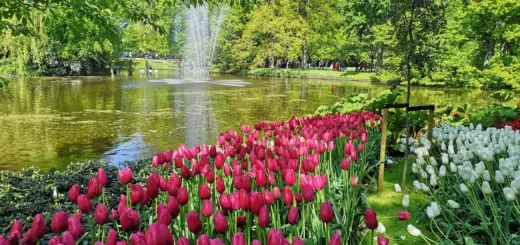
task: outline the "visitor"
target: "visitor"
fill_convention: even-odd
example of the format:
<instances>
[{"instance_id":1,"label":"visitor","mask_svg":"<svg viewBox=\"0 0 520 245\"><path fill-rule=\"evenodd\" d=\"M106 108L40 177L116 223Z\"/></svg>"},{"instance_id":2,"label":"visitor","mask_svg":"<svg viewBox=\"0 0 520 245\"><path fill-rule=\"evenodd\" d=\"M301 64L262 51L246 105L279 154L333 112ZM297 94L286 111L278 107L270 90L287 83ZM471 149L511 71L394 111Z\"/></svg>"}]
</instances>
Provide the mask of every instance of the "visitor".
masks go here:
<instances>
[{"instance_id":1,"label":"visitor","mask_svg":"<svg viewBox=\"0 0 520 245\"><path fill-rule=\"evenodd\" d=\"M164 53L164 60L167 60L167 55L168 54Z\"/></svg>"}]
</instances>

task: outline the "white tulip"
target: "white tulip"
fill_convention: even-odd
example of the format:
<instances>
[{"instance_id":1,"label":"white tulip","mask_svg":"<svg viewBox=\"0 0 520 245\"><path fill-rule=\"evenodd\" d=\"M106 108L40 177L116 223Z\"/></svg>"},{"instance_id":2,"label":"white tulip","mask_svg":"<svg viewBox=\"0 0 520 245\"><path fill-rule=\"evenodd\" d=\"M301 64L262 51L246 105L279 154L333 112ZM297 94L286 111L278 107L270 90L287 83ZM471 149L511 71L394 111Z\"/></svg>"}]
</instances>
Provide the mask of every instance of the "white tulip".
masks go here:
<instances>
[{"instance_id":1,"label":"white tulip","mask_svg":"<svg viewBox=\"0 0 520 245\"><path fill-rule=\"evenodd\" d=\"M482 187L481 187L483 194L487 195L492 193L491 186L490 188L489 182L485 181L482 183Z\"/></svg>"},{"instance_id":2,"label":"white tulip","mask_svg":"<svg viewBox=\"0 0 520 245\"><path fill-rule=\"evenodd\" d=\"M430 188L426 185L427 184L421 183L421 189L426 192L430 192Z\"/></svg>"},{"instance_id":3,"label":"white tulip","mask_svg":"<svg viewBox=\"0 0 520 245\"><path fill-rule=\"evenodd\" d=\"M439 176L441 177L445 177L446 175L447 170L446 169L445 165L442 165L439 170Z\"/></svg>"},{"instance_id":4,"label":"white tulip","mask_svg":"<svg viewBox=\"0 0 520 245\"><path fill-rule=\"evenodd\" d=\"M431 219L434 219L436 217L431 206L428 206L426 210L427 217Z\"/></svg>"},{"instance_id":5,"label":"white tulip","mask_svg":"<svg viewBox=\"0 0 520 245\"><path fill-rule=\"evenodd\" d=\"M421 184L418 180L414 180L413 184L416 189L420 191L422 189Z\"/></svg>"},{"instance_id":6,"label":"white tulip","mask_svg":"<svg viewBox=\"0 0 520 245\"><path fill-rule=\"evenodd\" d=\"M413 163L412 166L412 172L416 174L418 173L418 168L416 163Z\"/></svg>"},{"instance_id":7,"label":"white tulip","mask_svg":"<svg viewBox=\"0 0 520 245\"><path fill-rule=\"evenodd\" d=\"M433 173L430 177L430 185L433 187L437 186L437 179L435 175Z\"/></svg>"},{"instance_id":8,"label":"white tulip","mask_svg":"<svg viewBox=\"0 0 520 245\"><path fill-rule=\"evenodd\" d=\"M446 145L443 141L441 144L441 151L445 152L447 149Z\"/></svg>"},{"instance_id":9,"label":"white tulip","mask_svg":"<svg viewBox=\"0 0 520 245\"><path fill-rule=\"evenodd\" d=\"M452 173L456 173L457 171L458 170L456 165L452 162L450 162L450 170Z\"/></svg>"},{"instance_id":10,"label":"white tulip","mask_svg":"<svg viewBox=\"0 0 520 245\"><path fill-rule=\"evenodd\" d=\"M422 156L418 156L417 160L416 158L416 163L421 166L425 164L425 161L423 157Z\"/></svg>"},{"instance_id":11,"label":"white tulip","mask_svg":"<svg viewBox=\"0 0 520 245\"><path fill-rule=\"evenodd\" d=\"M509 187L505 187L504 189L503 187L503 192L505 197L507 201L514 201L515 199L515 194L513 190Z\"/></svg>"},{"instance_id":12,"label":"white tulip","mask_svg":"<svg viewBox=\"0 0 520 245\"><path fill-rule=\"evenodd\" d=\"M463 193L467 193L469 191L467 187L464 183L461 183L459 186L461 192Z\"/></svg>"},{"instance_id":13,"label":"white tulip","mask_svg":"<svg viewBox=\"0 0 520 245\"><path fill-rule=\"evenodd\" d=\"M483 174L485 170L485 166L483 162L482 161L478 163L475 166L475 170L476 174L480 176L481 175Z\"/></svg>"},{"instance_id":14,"label":"white tulip","mask_svg":"<svg viewBox=\"0 0 520 245\"><path fill-rule=\"evenodd\" d=\"M400 193L401 192L401 188L399 184L394 184L394 186L395 192Z\"/></svg>"},{"instance_id":15,"label":"white tulip","mask_svg":"<svg viewBox=\"0 0 520 245\"><path fill-rule=\"evenodd\" d=\"M432 209L435 216L439 216L441 214L441 210L439 205L435 202L432 202L430 205Z\"/></svg>"},{"instance_id":16,"label":"white tulip","mask_svg":"<svg viewBox=\"0 0 520 245\"><path fill-rule=\"evenodd\" d=\"M453 209L457 209L460 208L460 204L459 204L456 202L452 200L448 200L448 206Z\"/></svg>"},{"instance_id":17,"label":"white tulip","mask_svg":"<svg viewBox=\"0 0 520 245\"><path fill-rule=\"evenodd\" d=\"M498 183L503 183L505 182L504 177L502 174L503 173L499 170L495 171L495 181Z\"/></svg>"},{"instance_id":18,"label":"white tulip","mask_svg":"<svg viewBox=\"0 0 520 245\"><path fill-rule=\"evenodd\" d=\"M434 157L430 157L430 164L434 166L437 166L438 164L435 158Z\"/></svg>"},{"instance_id":19,"label":"white tulip","mask_svg":"<svg viewBox=\"0 0 520 245\"><path fill-rule=\"evenodd\" d=\"M421 179L425 179L429 176L428 175L425 171L421 169L420 171Z\"/></svg>"},{"instance_id":20,"label":"white tulip","mask_svg":"<svg viewBox=\"0 0 520 245\"><path fill-rule=\"evenodd\" d=\"M402 205L404 208L408 208L409 206L409 195L405 195L402 200Z\"/></svg>"},{"instance_id":21,"label":"white tulip","mask_svg":"<svg viewBox=\"0 0 520 245\"><path fill-rule=\"evenodd\" d=\"M56 185L53 189L53 197L56 198L58 197L57 189Z\"/></svg>"},{"instance_id":22,"label":"white tulip","mask_svg":"<svg viewBox=\"0 0 520 245\"><path fill-rule=\"evenodd\" d=\"M421 235L421 231L414 226L410 224L407 226L407 230L412 236L416 236L416 237Z\"/></svg>"},{"instance_id":23,"label":"white tulip","mask_svg":"<svg viewBox=\"0 0 520 245\"><path fill-rule=\"evenodd\" d=\"M491 177L489 171L487 170L485 170L483 174L483 179L486 181L491 181Z\"/></svg>"},{"instance_id":24,"label":"white tulip","mask_svg":"<svg viewBox=\"0 0 520 245\"><path fill-rule=\"evenodd\" d=\"M433 167L431 166L433 165L427 165L426 168L426 172L428 172L428 174L433 175L435 172Z\"/></svg>"},{"instance_id":25,"label":"white tulip","mask_svg":"<svg viewBox=\"0 0 520 245\"><path fill-rule=\"evenodd\" d=\"M386 232L386 229L384 225L382 224L384 223L378 222L377 232L382 234Z\"/></svg>"}]
</instances>

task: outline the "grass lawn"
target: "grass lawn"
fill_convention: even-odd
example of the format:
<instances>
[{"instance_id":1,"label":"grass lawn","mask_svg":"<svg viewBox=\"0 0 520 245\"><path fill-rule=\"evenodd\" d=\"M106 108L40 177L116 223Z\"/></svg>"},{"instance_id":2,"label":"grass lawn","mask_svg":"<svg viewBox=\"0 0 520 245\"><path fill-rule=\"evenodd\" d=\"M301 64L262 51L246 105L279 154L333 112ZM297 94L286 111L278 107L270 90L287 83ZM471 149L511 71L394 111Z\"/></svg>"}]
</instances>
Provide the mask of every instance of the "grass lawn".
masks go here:
<instances>
[{"instance_id":1,"label":"grass lawn","mask_svg":"<svg viewBox=\"0 0 520 245\"><path fill-rule=\"evenodd\" d=\"M149 64L151 65L153 69L177 69L177 65L172 63L172 62L177 60L170 59L166 60L162 59L156 60L152 59L148 59ZM134 60L134 64L133 65L134 69L146 69L146 59L139 58L135 58Z\"/></svg>"},{"instance_id":2,"label":"grass lawn","mask_svg":"<svg viewBox=\"0 0 520 245\"><path fill-rule=\"evenodd\" d=\"M306 70L298 69L282 69L262 68L251 70L248 74L252 75L263 76L293 77L304 78L315 78L345 80L371 80L371 77L376 74L373 72L361 72L349 71L345 72L325 70L316 70L310 69Z\"/></svg>"},{"instance_id":3,"label":"grass lawn","mask_svg":"<svg viewBox=\"0 0 520 245\"><path fill-rule=\"evenodd\" d=\"M404 193L395 193L394 184L402 182L402 174L404 167L404 160L400 160L390 169L385 169L384 190L380 193L377 192L377 186L367 194L370 207L377 212L378 221L383 223L386 228L386 237L390 237L390 244L426 244L422 238L411 236L407 231L407 225L412 224L421 230L423 234L436 241L435 235L430 231L428 227L421 226L417 224L415 215L421 217L426 212L423 210L417 210L417 208L427 201L428 197L421 192L416 191L412 184L414 178L411 172L411 164L414 161L409 161L407 181L408 193L410 197L410 202L408 210L412 217L406 221L399 221L396 214L400 211L405 211L401 204ZM370 244L369 235L370 237L370 231L365 238L364 244ZM400 237L405 236L404 240Z\"/></svg>"}]
</instances>

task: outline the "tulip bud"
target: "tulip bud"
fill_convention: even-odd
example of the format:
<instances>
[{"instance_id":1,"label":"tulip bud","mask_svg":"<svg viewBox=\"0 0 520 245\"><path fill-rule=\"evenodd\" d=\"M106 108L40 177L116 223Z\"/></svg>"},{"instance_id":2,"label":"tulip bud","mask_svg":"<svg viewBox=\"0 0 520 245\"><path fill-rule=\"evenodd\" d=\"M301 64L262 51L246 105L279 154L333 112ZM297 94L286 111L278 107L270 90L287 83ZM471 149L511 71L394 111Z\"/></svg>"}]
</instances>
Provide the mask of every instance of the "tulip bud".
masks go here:
<instances>
[{"instance_id":1,"label":"tulip bud","mask_svg":"<svg viewBox=\"0 0 520 245\"><path fill-rule=\"evenodd\" d=\"M189 240L185 237L180 237L177 241L177 243L175 244L180 245L190 245Z\"/></svg>"},{"instance_id":2,"label":"tulip bud","mask_svg":"<svg viewBox=\"0 0 520 245\"><path fill-rule=\"evenodd\" d=\"M213 213L213 205L211 201L212 200L207 199L203 201L201 211L202 216L206 217L210 217Z\"/></svg>"},{"instance_id":3,"label":"tulip bud","mask_svg":"<svg viewBox=\"0 0 520 245\"><path fill-rule=\"evenodd\" d=\"M228 223L223 213L219 211L220 212L216 212L213 218L213 222L215 229L217 233L225 234L228 230Z\"/></svg>"},{"instance_id":4,"label":"tulip bud","mask_svg":"<svg viewBox=\"0 0 520 245\"><path fill-rule=\"evenodd\" d=\"M364 221L367 228L372 229L376 229L378 225L378 223L376 215L377 215L375 211L371 209L366 209L364 215Z\"/></svg>"},{"instance_id":5,"label":"tulip bud","mask_svg":"<svg viewBox=\"0 0 520 245\"><path fill-rule=\"evenodd\" d=\"M222 176L218 176L216 180L216 189L218 193L222 194L225 190L225 186L224 182L222 178Z\"/></svg>"},{"instance_id":6,"label":"tulip bud","mask_svg":"<svg viewBox=\"0 0 520 245\"><path fill-rule=\"evenodd\" d=\"M78 207L81 212L86 213L90 212L92 208L92 203L89 198L85 195L80 195L77 200Z\"/></svg>"},{"instance_id":7,"label":"tulip bud","mask_svg":"<svg viewBox=\"0 0 520 245\"><path fill-rule=\"evenodd\" d=\"M102 204L98 204L95 209L95 222L100 225L101 225L105 224L108 220L108 216L109 216L108 212L108 208Z\"/></svg>"},{"instance_id":8,"label":"tulip bud","mask_svg":"<svg viewBox=\"0 0 520 245\"><path fill-rule=\"evenodd\" d=\"M157 173L154 172L148 177L146 185L146 190L147 194L152 200L159 196L159 181L157 181L158 177Z\"/></svg>"},{"instance_id":9,"label":"tulip bud","mask_svg":"<svg viewBox=\"0 0 520 245\"><path fill-rule=\"evenodd\" d=\"M412 236L416 236L416 237L421 235L421 231L414 226L410 224L407 226L407 230Z\"/></svg>"},{"instance_id":10,"label":"tulip bud","mask_svg":"<svg viewBox=\"0 0 520 245\"><path fill-rule=\"evenodd\" d=\"M350 159L343 159L341 162L341 166L342 170L348 170L350 166Z\"/></svg>"},{"instance_id":11,"label":"tulip bud","mask_svg":"<svg viewBox=\"0 0 520 245\"><path fill-rule=\"evenodd\" d=\"M80 194L80 186L77 184L75 184L70 188L69 193L69 201L75 203L77 202L77 199Z\"/></svg>"},{"instance_id":12,"label":"tulip bud","mask_svg":"<svg viewBox=\"0 0 520 245\"><path fill-rule=\"evenodd\" d=\"M272 191L271 192L271 193L275 199L279 199L281 197L281 193L279 188L277 187L273 187Z\"/></svg>"},{"instance_id":13,"label":"tulip bud","mask_svg":"<svg viewBox=\"0 0 520 245\"><path fill-rule=\"evenodd\" d=\"M34 219L31 228L31 232L34 237L38 240L42 238L45 234L46 228L46 224L44 218L42 214L36 214L34 217Z\"/></svg>"},{"instance_id":14,"label":"tulip bud","mask_svg":"<svg viewBox=\"0 0 520 245\"><path fill-rule=\"evenodd\" d=\"M83 231L80 219L72 216L68 219L68 232L75 238L73 239L78 239L83 233Z\"/></svg>"},{"instance_id":15,"label":"tulip bud","mask_svg":"<svg viewBox=\"0 0 520 245\"><path fill-rule=\"evenodd\" d=\"M492 193L491 186L490 188L489 182L485 181L482 184L482 188L481 186L482 192L483 194L487 195Z\"/></svg>"},{"instance_id":16,"label":"tulip bud","mask_svg":"<svg viewBox=\"0 0 520 245\"><path fill-rule=\"evenodd\" d=\"M56 212L53 216L51 222L51 229L53 233L60 233L66 231L68 227L68 216L66 212L62 211L60 212Z\"/></svg>"},{"instance_id":17,"label":"tulip bud","mask_svg":"<svg viewBox=\"0 0 520 245\"><path fill-rule=\"evenodd\" d=\"M188 193L186 188L182 187L180 188L179 189L177 195L177 199L180 205L183 206L188 203Z\"/></svg>"},{"instance_id":18,"label":"tulip bud","mask_svg":"<svg viewBox=\"0 0 520 245\"><path fill-rule=\"evenodd\" d=\"M409 212L405 211L401 211L397 213L399 214L397 215L399 220L407 220L411 217L410 216Z\"/></svg>"},{"instance_id":19,"label":"tulip bud","mask_svg":"<svg viewBox=\"0 0 520 245\"><path fill-rule=\"evenodd\" d=\"M199 233L202 229L202 223L200 218L197 212L193 211L192 212L188 212L187 217L187 222L189 230L193 233Z\"/></svg>"},{"instance_id":20,"label":"tulip bud","mask_svg":"<svg viewBox=\"0 0 520 245\"><path fill-rule=\"evenodd\" d=\"M105 185L107 182L107 176L105 170L103 168L99 168L97 174L97 180L100 185Z\"/></svg>"},{"instance_id":21,"label":"tulip bud","mask_svg":"<svg viewBox=\"0 0 520 245\"><path fill-rule=\"evenodd\" d=\"M450 200L446 201L448 202L448 206L450 206L450 208L455 209L456 209L460 208L460 204L459 204L456 202L452 200Z\"/></svg>"},{"instance_id":22,"label":"tulip bud","mask_svg":"<svg viewBox=\"0 0 520 245\"><path fill-rule=\"evenodd\" d=\"M293 201L294 199L293 194L291 190L288 186L285 186L284 189L284 201L285 205L289 206L293 205Z\"/></svg>"},{"instance_id":23,"label":"tulip bud","mask_svg":"<svg viewBox=\"0 0 520 245\"><path fill-rule=\"evenodd\" d=\"M388 245L389 243L389 239L384 237L380 235L380 236L377 237L377 241L378 245Z\"/></svg>"},{"instance_id":24,"label":"tulip bud","mask_svg":"<svg viewBox=\"0 0 520 245\"><path fill-rule=\"evenodd\" d=\"M260 210L259 214L258 215L258 225L263 228L266 228L269 224L270 220L269 211L267 207L267 206L264 205Z\"/></svg>"},{"instance_id":25,"label":"tulip bud","mask_svg":"<svg viewBox=\"0 0 520 245\"><path fill-rule=\"evenodd\" d=\"M144 196L144 190L142 186L138 184L131 184L130 193L130 198L132 203L135 204L136 204L142 201Z\"/></svg>"},{"instance_id":26,"label":"tulip bud","mask_svg":"<svg viewBox=\"0 0 520 245\"><path fill-rule=\"evenodd\" d=\"M245 211L249 210L250 200L249 201L249 196L246 190L244 189L240 189L239 194L239 204L241 209Z\"/></svg>"},{"instance_id":27,"label":"tulip bud","mask_svg":"<svg viewBox=\"0 0 520 245\"><path fill-rule=\"evenodd\" d=\"M124 183L122 184L127 184L131 182L132 180L132 168L127 167L127 168L120 170L118 175L119 177L120 182Z\"/></svg>"},{"instance_id":28,"label":"tulip bud","mask_svg":"<svg viewBox=\"0 0 520 245\"><path fill-rule=\"evenodd\" d=\"M284 236L282 231L273 229L270 229L268 235L267 240L267 244L270 245L283 245L285 240Z\"/></svg>"},{"instance_id":29,"label":"tulip bud","mask_svg":"<svg viewBox=\"0 0 520 245\"><path fill-rule=\"evenodd\" d=\"M246 245L246 241L242 232L237 232L239 233L234 234L232 238L231 245Z\"/></svg>"},{"instance_id":30,"label":"tulip bud","mask_svg":"<svg viewBox=\"0 0 520 245\"><path fill-rule=\"evenodd\" d=\"M9 239L16 238L13 240L19 240L21 237L23 233L23 226L20 220L14 220L11 225L11 227L9 231Z\"/></svg>"},{"instance_id":31,"label":"tulip bud","mask_svg":"<svg viewBox=\"0 0 520 245\"><path fill-rule=\"evenodd\" d=\"M514 201L515 199L515 194L513 190L509 187L505 187L504 189L503 187L503 192L505 197L507 201Z\"/></svg>"},{"instance_id":32,"label":"tulip bud","mask_svg":"<svg viewBox=\"0 0 520 245\"><path fill-rule=\"evenodd\" d=\"M385 233L386 233L386 229L383 223L379 222L378 223L377 232L382 234Z\"/></svg>"},{"instance_id":33,"label":"tulip bud","mask_svg":"<svg viewBox=\"0 0 520 245\"><path fill-rule=\"evenodd\" d=\"M244 228L246 224L246 220L247 222L246 216L238 216L236 220L237 227L240 228Z\"/></svg>"},{"instance_id":34,"label":"tulip bud","mask_svg":"<svg viewBox=\"0 0 520 245\"><path fill-rule=\"evenodd\" d=\"M255 215L257 215L259 214L261 209L264 205L264 201L262 195L258 192L254 192L251 192L249 196L250 198L250 202L249 200L251 212Z\"/></svg>"},{"instance_id":35,"label":"tulip bud","mask_svg":"<svg viewBox=\"0 0 520 245\"><path fill-rule=\"evenodd\" d=\"M199 185L199 197L204 200L207 199L209 199L211 194L209 187L206 183Z\"/></svg>"},{"instance_id":36,"label":"tulip bud","mask_svg":"<svg viewBox=\"0 0 520 245\"><path fill-rule=\"evenodd\" d=\"M157 222L161 224L163 224L167 226L170 225L171 221L172 221L172 217L169 211L164 205L165 204L159 204L157 207Z\"/></svg>"},{"instance_id":37,"label":"tulip bud","mask_svg":"<svg viewBox=\"0 0 520 245\"><path fill-rule=\"evenodd\" d=\"M210 241L209 237L205 234L201 234L197 240L197 245L210 245Z\"/></svg>"},{"instance_id":38,"label":"tulip bud","mask_svg":"<svg viewBox=\"0 0 520 245\"><path fill-rule=\"evenodd\" d=\"M177 200L174 196L169 196L168 198L167 205L167 209L172 216L172 218L174 218L178 216L180 212L179 204Z\"/></svg>"},{"instance_id":39,"label":"tulip bud","mask_svg":"<svg viewBox=\"0 0 520 245\"><path fill-rule=\"evenodd\" d=\"M402 205L404 208L408 208L409 206L409 195L405 195L405 197L404 195L402 201Z\"/></svg>"},{"instance_id":40,"label":"tulip bud","mask_svg":"<svg viewBox=\"0 0 520 245\"><path fill-rule=\"evenodd\" d=\"M394 184L394 188L396 193L400 193L401 192L401 188L399 184Z\"/></svg>"},{"instance_id":41,"label":"tulip bud","mask_svg":"<svg viewBox=\"0 0 520 245\"><path fill-rule=\"evenodd\" d=\"M125 231L131 231L139 229L140 224L140 220L139 216L137 212L131 208L126 208L120 215L121 228Z\"/></svg>"},{"instance_id":42,"label":"tulip bud","mask_svg":"<svg viewBox=\"0 0 520 245\"><path fill-rule=\"evenodd\" d=\"M325 202L321 204L320 209L320 220L325 223L330 223L333 221L334 217L334 212L332 207L329 202Z\"/></svg>"},{"instance_id":43,"label":"tulip bud","mask_svg":"<svg viewBox=\"0 0 520 245\"><path fill-rule=\"evenodd\" d=\"M459 186L461 192L463 193L467 193L469 191L465 184L463 183L462 182Z\"/></svg>"},{"instance_id":44,"label":"tulip bud","mask_svg":"<svg viewBox=\"0 0 520 245\"><path fill-rule=\"evenodd\" d=\"M296 178L295 173L293 169L287 169L284 171L283 178L284 180L287 185L290 186L294 185L296 181Z\"/></svg>"},{"instance_id":45,"label":"tulip bud","mask_svg":"<svg viewBox=\"0 0 520 245\"><path fill-rule=\"evenodd\" d=\"M292 206L289 211L288 216L288 222L291 224L297 224L299 222L300 216L299 218L298 208L294 206Z\"/></svg>"},{"instance_id":46,"label":"tulip bud","mask_svg":"<svg viewBox=\"0 0 520 245\"><path fill-rule=\"evenodd\" d=\"M299 237L298 236L294 238L292 244L290 245L304 245L304 244L303 240Z\"/></svg>"},{"instance_id":47,"label":"tulip bud","mask_svg":"<svg viewBox=\"0 0 520 245\"><path fill-rule=\"evenodd\" d=\"M329 245L341 245L341 234L339 232L335 232L331 238L330 243L329 241Z\"/></svg>"},{"instance_id":48,"label":"tulip bud","mask_svg":"<svg viewBox=\"0 0 520 245\"><path fill-rule=\"evenodd\" d=\"M117 234L116 230L112 229L110 229L108 233L106 241L106 245L116 245L117 241Z\"/></svg>"},{"instance_id":49,"label":"tulip bud","mask_svg":"<svg viewBox=\"0 0 520 245\"><path fill-rule=\"evenodd\" d=\"M351 176L350 181L350 182L352 186L352 187L356 187L358 184L358 177L356 176Z\"/></svg>"}]
</instances>

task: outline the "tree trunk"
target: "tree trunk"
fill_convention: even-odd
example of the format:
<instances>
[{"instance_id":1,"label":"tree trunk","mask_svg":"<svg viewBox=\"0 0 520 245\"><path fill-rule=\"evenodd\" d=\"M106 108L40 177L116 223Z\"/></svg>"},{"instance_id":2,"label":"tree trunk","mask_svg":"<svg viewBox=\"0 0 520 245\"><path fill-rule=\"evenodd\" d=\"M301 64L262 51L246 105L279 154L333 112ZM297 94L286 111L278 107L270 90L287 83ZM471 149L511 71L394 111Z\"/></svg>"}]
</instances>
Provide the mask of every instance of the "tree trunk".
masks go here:
<instances>
[{"instance_id":1,"label":"tree trunk","mask_svg":"<svg viewBox=\"0 0 520 245\"><path fill-rule=\"evenodd\" d=\"M308 50L307 37L307 33L305 33L302 38L303 39L301 63L300 68L302 69L306 69L307 67L307 54ZM307 11L306 7L308 2L308 0L301 0L301 1L303 5L300 11L302 17L305 22L307 22Z\"/></svg>"},{"instance_id":2,"label":"tree trunk","mask_svg":"<svg viewBox=\"0 0 520 245\"><path fill-rule=\"evenodd\" d=\"M482 65L486 66L494 55L495 43L495 41L491 35L492 34L488 34L486 38L486 50L487 48L486 54L484 60L484 64Z\"/></svg>"},{"instance_id":3,"label":"tree trunk","mask_svg":"<svg viewBox=\"0 0 520 245\"><path fill-rule=\"evenodd\" d=\"M377 52L376 69L376 74L380 74L383 67L383 51L382 47L379 47Z\"/></svg>"},{"instance_id":4,"label":"tree trunk","mask_svg":"<svg viewBox=\"0 0 520 245\"><path fill-rule=\"evenodd\" d=\"M274 46L272 38L270 36L270 40L269 44L270 48L269 54L270 66L271 68L275 68L275 62L276 64L274 54L272 50L273 46Z\"/></svg>"}]
</instances>

